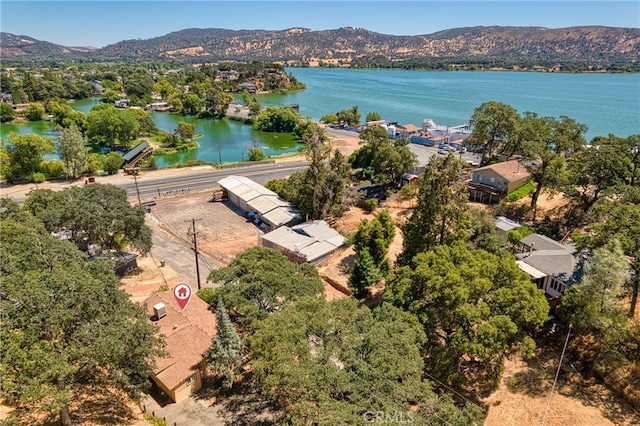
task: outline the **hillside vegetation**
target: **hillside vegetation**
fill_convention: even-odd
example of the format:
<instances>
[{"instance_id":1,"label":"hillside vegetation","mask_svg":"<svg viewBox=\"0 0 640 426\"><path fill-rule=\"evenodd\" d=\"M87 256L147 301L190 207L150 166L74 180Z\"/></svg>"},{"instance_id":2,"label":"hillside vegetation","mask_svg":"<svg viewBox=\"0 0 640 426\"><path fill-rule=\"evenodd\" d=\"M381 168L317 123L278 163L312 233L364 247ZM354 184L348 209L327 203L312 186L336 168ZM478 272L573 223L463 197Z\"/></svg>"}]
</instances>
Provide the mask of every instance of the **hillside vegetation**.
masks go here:
<instances>
[{"instance_id":1,"label":"hillside vegetation","mask_svg":"<svg viewBox=\"0 0 640 426\"><path fill-rule=\"evenodd\" d=\"M2 33L0 53L5 63L43 61L108 61L121 60L172 59L189 62L201 62L227 60L249 61L254 59L285 62L291 65L305 66L320 61L343 66L376 66L422 68L473 63L486 67L499 65L516 66L552 66L556 64L569 64L600 68L618 64L637 64L640 54L640 29L588 26L554 29L535 27L507 27L494 26L450 29L426 35L406 36L387 35L350 27L319 31L297 28L278 31L211 29L187 29L146 40L125 40L99 49L62 46L24 36Z\"/></svg>"}]
</instances>

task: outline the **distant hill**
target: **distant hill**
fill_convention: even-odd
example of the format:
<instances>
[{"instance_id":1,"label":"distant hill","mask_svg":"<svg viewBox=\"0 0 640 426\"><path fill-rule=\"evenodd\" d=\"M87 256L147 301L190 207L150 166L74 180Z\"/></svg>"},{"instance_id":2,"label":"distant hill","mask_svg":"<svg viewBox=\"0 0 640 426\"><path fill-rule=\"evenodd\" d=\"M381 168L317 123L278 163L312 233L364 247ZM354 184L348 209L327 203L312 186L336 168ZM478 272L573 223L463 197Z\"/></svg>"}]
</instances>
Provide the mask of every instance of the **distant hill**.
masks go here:
<instances>
[{"instance_id":1,"label":"distant hill","mask_svg":"<svg viewBox=\"0 0 640 426\"><path fill-rule=\"evenodd\" d=\"M348 65L372 59L394 62L408 61L416 58L463 59L520 59L532 62L580 62L600 66L615 64L640 62L640 29L588 26L554 29L535 27L505 27L494 26L449 29L426 35L410 36L399 36L380 34L363 29L350 27L319 31L297 28L279 31L252 30L202 29L192 28L145 40L125 40L99 49L68 47L2 32L0 53L4 61L17 59L29 61L47 60L92 61L97 62L119 60L133 61L144 60L172 59L189 62L232 60L244 61L259 60L294 62L305 64L321 61L342 65Z\"/></svg>"},{"instance_id":2,"label":"distant hill","mask_svg":"<svg viewBox=\"0 0 640 426\"><path fill-rule=\"evenodd\" d=\"M87 60L89 54L97 50L95 47L67 47L39 40L25 36L20 36L4 32L0 32L0 56L3 60L19 58L29 61L37 61L42 60L67 58L71 61L78 61Z\"/></svg>"}]
</instances>

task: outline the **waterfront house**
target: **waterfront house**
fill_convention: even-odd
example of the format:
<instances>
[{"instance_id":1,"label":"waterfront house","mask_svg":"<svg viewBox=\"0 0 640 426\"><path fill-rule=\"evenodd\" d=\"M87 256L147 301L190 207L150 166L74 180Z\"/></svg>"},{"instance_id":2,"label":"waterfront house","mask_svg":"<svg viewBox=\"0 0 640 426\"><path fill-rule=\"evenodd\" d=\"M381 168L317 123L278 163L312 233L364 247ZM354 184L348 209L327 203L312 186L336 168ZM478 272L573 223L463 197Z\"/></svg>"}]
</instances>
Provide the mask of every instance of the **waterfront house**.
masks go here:
<instances>
[{"instance_id":1,"label":"waterfront house","mask_svg":"<svg viewBox=\"0 0 640 426\"><path fill-rule=\"evenodd\" d=\"M147 312L151 321L159 327L158 335L164 335L166 357L159 357L154 360L156 365L151 376L153 381L172 401L177 402L183 400L202 387L202 382L207 366L206 360L208 351L216 332L216 318L206 302L195 296L192 296L184 310L179 307L171 289L153 294L145 301Z\"/></svg>"},{"instance_id":2,"label":"waterfront house","mask_svg":"<svg viewBox=\"0 0 640 426\"><path fill-rule=\"evenodd\" d=\"M316 265L320 263L345 244L345 238L336 231L323 220L315 220L290 227L284 226L280 227L262 236L262 246L276 249L284 253L290 260L300 262L308 262Z\"/></svg>"},{"instance_id":3,"label":"waterfront house","mask_svg":"<svg viewBox=\"0 0 640 426\"><path fill-rule=\"evenodd\" d=\"M256 84L247 82L243 82L245 83L241 83L238 87L239 91L247 90L250 93L255 93L257 92L257 88Z\"/></svg>"},{"instance_id":4,"label":"waterfront house","mask_svg":"<svg viewBox=\"0 0 640 426\"><path fill-rule=\"evenodd\" d=\"M512 160L493 164L475 169L471 174L471 179L468 183L470 200L475 202L490 203L500 201L504 196L528 182L530 178L530 174L523 165L516 160Z\"/></svg>"}]
</instances>

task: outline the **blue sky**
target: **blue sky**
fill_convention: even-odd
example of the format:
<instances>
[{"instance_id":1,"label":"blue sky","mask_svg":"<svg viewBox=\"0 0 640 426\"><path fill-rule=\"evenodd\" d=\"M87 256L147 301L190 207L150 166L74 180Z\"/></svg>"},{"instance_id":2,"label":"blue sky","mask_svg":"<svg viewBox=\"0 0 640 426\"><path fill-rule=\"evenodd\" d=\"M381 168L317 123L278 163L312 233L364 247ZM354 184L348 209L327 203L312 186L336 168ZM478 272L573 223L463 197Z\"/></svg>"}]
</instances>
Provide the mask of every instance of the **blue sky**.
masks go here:
<instances>
[{"instance_id":1,"label":"blue sky","mask_svg":"<svg viewBox=\"0 0 640 426\"><path fill-rule=\"evenodd\" d=\"M209 28L281 30L293 27L302 27L314 30L333 29L347 26L363 28L384 34L405 35L429 34L445 29L470 26L536 26L556 28L584 25L596 25L640 28L640 1L473 1L409 1L405 0L385 1L310 1L306 0L284 1L215 1L211 0L189 1L166 0L130 1L12 1L0 0L0 30L68 46L91 46L100 47L126 39L148 39L186 28Z\"/></svg>"}]
</instances>

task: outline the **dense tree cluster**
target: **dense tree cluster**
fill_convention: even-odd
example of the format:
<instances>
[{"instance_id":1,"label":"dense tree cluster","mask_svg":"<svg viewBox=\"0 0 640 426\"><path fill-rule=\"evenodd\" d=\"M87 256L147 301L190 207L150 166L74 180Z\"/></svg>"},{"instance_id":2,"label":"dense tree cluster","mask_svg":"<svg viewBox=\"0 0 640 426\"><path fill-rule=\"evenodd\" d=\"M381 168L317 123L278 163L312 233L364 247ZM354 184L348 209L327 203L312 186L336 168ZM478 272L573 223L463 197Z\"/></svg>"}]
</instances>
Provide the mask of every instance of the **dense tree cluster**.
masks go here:
<instances>
[{"instance_id":1,"label":"dense tree cluster","mask_svg":"<svg viewBox=\"0 0 640 426\"><path fill-rule=\"evenodd\" d=\"M145 254L151 247L151 231L144 222L145 211L142 207L130 205L125 190L112 185L93 184L84 187L72 186L56 192L48 189L38 189L30 192L24 204L24 209L42 221L46 231L60 235L64 235L82 251L87 251L90 246L96 245L103 251L122 250L129 245Z\"/></svg>"},{"instance_id":2,"label":"dense tree cluster","mask_svg":"<svg viewBox=\"0 0 640 426\"><path fill-rule=\"evenodd\" d=\"M384 413L394 420L426 425L434 419L460 425L477 423L482 412L470 403L460 409L454 406L449 399L437 397L428 381L422 379L423 367L420 345L424 339L424 333L413 324L407 321L401 311L387 304L372 311L350 299L327 302L319 298L303 298L257 323L250 337L255 375L270 398L285 410L285 420L292 424L360 424L375 419L378 413Z\"/></svg>"},{"instance_id":3,"label":"dense tree cluster","mask_svg":"<svg viewBox=\"0 0 640 426\"><path fill-rule=\"evenodd\" d=\"M360 141L364 146L356 151L349 157L349 161L354 169L362 169L364 174L372 179L372 181L387 187L399 184L400 178L403 174L414 170L417 163L416 156L408 149L406 141L395 139L390 139L385 128L378 126L369 126L360 132Z\"/></svg>"},{"instance_id":4,"label":"dense tree cluster","mask_svg":"<svg viewBox=\"0 0 640 426\"><path fill-rule=\"evenodd\" d=\"M85 255L70 242L54 237L39 218L20 210L17 205L3 202L1 226L0 253L3 260L0 266L0 308L3 314L0 320L0 366L3 399L30 412L43 414L50 413L59 416L62 425L71 425L70 406L85 384L96 383L124 390L135 396L148 385L148 377L152 370L150 361L161 353L161 341L155 335L155 328L148 320L145 310L129 300L129 296L119 288L120 283L109 264L99 260L88 262Z\"/></svg>"}]
</instances>

